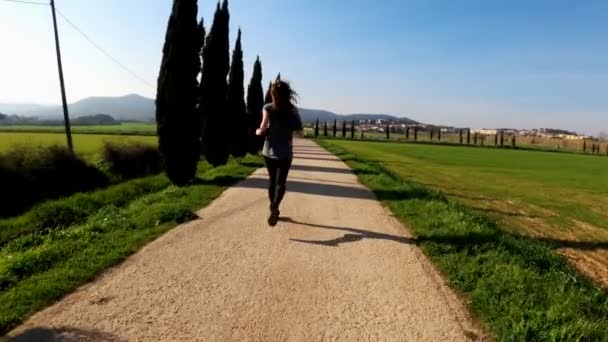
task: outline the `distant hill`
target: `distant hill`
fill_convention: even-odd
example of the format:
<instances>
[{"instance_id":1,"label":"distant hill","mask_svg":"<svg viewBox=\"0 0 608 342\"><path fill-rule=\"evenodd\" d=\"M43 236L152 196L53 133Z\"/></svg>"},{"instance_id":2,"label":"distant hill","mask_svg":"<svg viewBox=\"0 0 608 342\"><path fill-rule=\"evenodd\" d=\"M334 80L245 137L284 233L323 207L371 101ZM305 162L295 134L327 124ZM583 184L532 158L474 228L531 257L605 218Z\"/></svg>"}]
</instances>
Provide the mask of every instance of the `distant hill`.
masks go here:
<instances>
[{"instance_id":1,"label":"distant hill","mask_svg":"<svg viewBox=\"0 0 608 342\"><path fill-rule=\"evenodd\" d=\"M26 103L0 103L0 112L6 115L14 115L16 114L22 116L37 116L36 112L37 113L53 109L57 106L51 105L28 104Z\"/></svg>"},{"instance_id":2,"label":"distant hill","mask_svg":"<svg viewBox=\"0 0 608 342\"><path fill-rule=\"evenodd\" d=\"M356 120L354 121L365 120L396 120L412 123L417 123L417 122L408 118L404 117L398 117L393 115L383 114L354 114L342 115L327 111L323 110L317 110L311 109L299 108L300 115L303 122L315 122L318 118L320 122L333 122L334 120L341 121L345 120L348 121Z\"/></svg>"},{"instance_id":3,"label":"distant hill","mask_svg":"<svg viewBox=\"0 0 608 342\"><path fill-rule=\"evenodd\" d=\"M93 116L101 113L105 113L115 119L121 121L143 121L145 122L154 121L155 117L155 104L153 99L134 94L120 97L93 97L87 98L69 105L70 117L75 118L86 116ZM415 123L411 119L382 114L361 114L341 115L327 111L311 109L300 108L300 114L304 122L314 122L317 118L322 122L333 122L334 119L340 121L345 120L349 121L354 120L398 120ZM30 104L0 104L0 112L10 114L15 114L19 116L37 117L41 120L61 119L63 115L62 106L45 106Z\"/></svg>"},{"instance_id":4,"label":"distant hill","mask_svg":"<svg viewBox=\"0 0 608 342\"><path fill-rule=\"evenodd\" d=\"M137 95L129 95L120 97L92 97L84 99L69 106L70 111L74 117L89 115L94 115L100 113L106 113L118 120L153 121L155 118L155 105L154 100Z\"/></svg>"},{"instance_id":5,"label":"distant hill","mask_svg":"<svg viewBox=\"0 0 608 342\"><path fill-rule=\"evenodd\" d=\"M142 121L153 121L155 117L155 105L154 100L138 95L133 94L120 97L90 97L68 105L71 118L76 118L84 116L93 116L102 113L106 113L117 120ZM42 119L54 119L62 117L63 111L61 106L45 106L25 104L0 104L0 112L15 114L22 116L33 116Z\"/></svg>"},{"instance_id":6,"label":"distant hill","mask_svg":"<svg viewBox=\"0 0 608 342\"><path fill-rule=\"evenodd\" d=\"M106 114L99 114L95 115L87 116L83 116L70 120L73 125L120 125L120 122L116 120L111 116ZM64 123L61 121L62 125Z\"/></svg>"}]
</instances>

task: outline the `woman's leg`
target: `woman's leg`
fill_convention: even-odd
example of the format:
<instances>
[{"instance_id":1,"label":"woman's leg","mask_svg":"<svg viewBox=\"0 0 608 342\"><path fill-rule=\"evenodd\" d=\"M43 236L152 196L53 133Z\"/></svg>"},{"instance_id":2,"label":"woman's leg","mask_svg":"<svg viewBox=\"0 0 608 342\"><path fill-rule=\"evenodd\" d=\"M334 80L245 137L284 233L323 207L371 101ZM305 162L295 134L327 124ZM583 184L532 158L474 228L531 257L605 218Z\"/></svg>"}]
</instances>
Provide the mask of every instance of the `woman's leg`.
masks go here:
<instances>
[{"instance_id":1,"label":"woman's leg","mask_svg":"<svg viewBox=\"0 0 608 342\"><path fill-rule=\"evenodd\" d=\"M274 206L277 211L286 191L286 182L288 175L292 162L292 160L281 160L276 162L278 166L277 171L277 179L276 194L274 198Z\"/></svg>"},{"instance_id":2,"label":"woman's leg","mask_svg":"<svg viewBox=\"0 0 608 342\"><path fill-rule=\"evenodd\" d=\"M277 160L276 160L269 158L264 158L267 169L269 176L269 181L268 192L269 200L271 204L271 208L274 201L276 192L277 178Z\"/></svg>"}]
</instances>

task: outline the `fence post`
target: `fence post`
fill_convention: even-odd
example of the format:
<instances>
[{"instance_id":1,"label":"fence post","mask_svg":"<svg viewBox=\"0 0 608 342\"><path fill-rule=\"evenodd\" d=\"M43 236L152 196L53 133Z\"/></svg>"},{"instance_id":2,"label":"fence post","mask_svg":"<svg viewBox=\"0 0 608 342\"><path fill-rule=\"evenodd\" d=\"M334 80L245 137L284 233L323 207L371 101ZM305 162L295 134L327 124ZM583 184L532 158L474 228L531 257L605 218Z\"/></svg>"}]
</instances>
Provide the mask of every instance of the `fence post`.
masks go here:
<instances>
[{"instance_id":1,"label":"fence post","mask_svg":"<svg viewBox=\"0 0 608 342\"><path fill-rule=\"evenodd\" d=\"M386 129L386 134L387 140L390 140L390 126L391 125L387 124Z\"/></svg>"},{"instance_id":2,"label":"fence post","mask_svg":"<svg viewBox=\"0 0 608 342\"><path fill-rule=\"evenodd\" d=\"M355 137L355 122L356 121L352 120L351 125L351 139L354 139Z\"/></svg>"},{"instance_id":3,"label":"fence post","mask_svg":"<svg viewBox=\"0 0 608 342\"><path fill-rule=\"evenodd\" d=\"M414 129L414 141L417 141L418 131L418 126L415 126Z\"/></svg>"},{"instance_id":4,"label":"fence post","mask_svg":"<svg viewBox=\"0 0 608 342\"><path fill-rule=\"evenodd\" d=\"M467 145L470 145L471 141L471 133L470 129L467 129Z\"/></svg>"},{"instance_id":5,"label":"fence post","mask_svg":"<svg viewBox=\"0 0 608 342\"><path fill-rule=\"evenodd\" d=\"M409 128L410 130L409 126L407 127L406 128L405 133L405 137L406 141L409 140Z\"/></svg>"}]
</instances>

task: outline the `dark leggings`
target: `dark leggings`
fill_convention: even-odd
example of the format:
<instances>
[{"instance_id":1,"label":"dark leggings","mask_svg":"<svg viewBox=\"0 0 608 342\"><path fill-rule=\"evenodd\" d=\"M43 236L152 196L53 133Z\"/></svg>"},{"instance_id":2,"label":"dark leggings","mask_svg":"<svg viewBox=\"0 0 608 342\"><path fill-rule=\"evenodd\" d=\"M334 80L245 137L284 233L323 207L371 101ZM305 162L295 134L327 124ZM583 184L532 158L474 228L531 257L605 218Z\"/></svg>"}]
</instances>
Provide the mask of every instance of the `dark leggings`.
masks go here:
<instances>
[{"instance_id":1,"label":"dark leggings","mask_svg":"<svg viewBox=\"0 0 608 342\"><path fill-rule=\"evenodd\" d=\"M269 182L268 193L271 206L271 210L278 210L286 191L286 181L291 166L292 160L280 160L268 158L265 158L265 162L269 176Z\"/></svg>"}]
</instances>

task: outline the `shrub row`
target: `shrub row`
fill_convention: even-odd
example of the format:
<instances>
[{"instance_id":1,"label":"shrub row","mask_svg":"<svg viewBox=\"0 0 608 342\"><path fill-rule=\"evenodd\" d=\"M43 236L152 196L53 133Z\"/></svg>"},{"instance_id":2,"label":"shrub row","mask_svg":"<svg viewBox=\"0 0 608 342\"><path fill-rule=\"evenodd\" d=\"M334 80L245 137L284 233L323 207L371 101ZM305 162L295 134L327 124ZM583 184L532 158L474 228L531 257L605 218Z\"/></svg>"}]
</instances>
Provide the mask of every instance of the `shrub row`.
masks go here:
<instances>
[{"instance_id":1,"label":"shrub row","mask_svg":"<svg viewBox=\"0 0 608 342\"><path fill-rule=\"evenodd\" d=\"M0 198L0 216L8 216L16 214L36 203L47 198L54 198L73 193L87 191L108 184L108 178L104 173L95 167L88 164L82 159L67 149L59 146L49 147L18 147L0 156L0 187L2 191Z\"/></svg>"},{"instance_id":2,"label":"shrub row","mask_svg":"<svg viewBox=\"0 0 608 342\"><path fill-rule=\"evenodd\" d=\"M58 198L79 192L84 192L109 185L114 177L120 180L130 179L160 172L162 168L160 155L157 149L152 146L137 143L125 145L106 144L103 149L103 164L109 173L88 163L83 159L66 148L58 146L43 147L21 146L0 155L0 217L9 217L23 212L35 204L48 199Z\"/></svg>"},{"instance_id":3,"label":"shrub row","mask_svg":"<svg viewBox=\"0 0 608 342\"><path fill-rule=\"evenodd\" d=\"M124 144L106 143L103 148L103 160L108 166L109 171L113 174L118 176L123 179L130 179L152 174L156 174L162 172L161 156L157 148L153 146L140 143Z\"/></svg>"}]
</instances>

